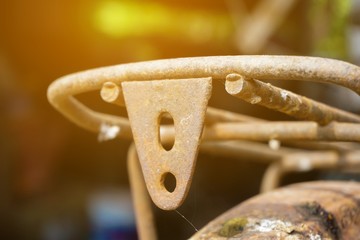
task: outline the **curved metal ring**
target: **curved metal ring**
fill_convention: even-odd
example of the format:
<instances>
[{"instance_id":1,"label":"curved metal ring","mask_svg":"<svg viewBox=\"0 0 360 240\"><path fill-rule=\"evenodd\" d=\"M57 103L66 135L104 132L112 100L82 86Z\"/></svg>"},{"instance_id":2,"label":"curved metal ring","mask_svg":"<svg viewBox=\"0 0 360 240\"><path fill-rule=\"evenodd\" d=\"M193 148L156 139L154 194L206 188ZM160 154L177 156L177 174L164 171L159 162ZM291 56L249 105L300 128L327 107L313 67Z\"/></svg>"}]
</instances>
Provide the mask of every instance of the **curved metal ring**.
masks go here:
<instances>
[{"instance_id":1,"label":"curved metal ring","mask_svg":"<svg viewBox=\"0 0 360 240\"><path fill-rule=\"evenodd\" d=\"M331 83L347 87L360 94L360 67L342 61L315 57L283 56L221 56L219 57L204 57L172 59L133 63L100 68L81 72L62 77L51 84L47 93L49 101L54 107L68 118L78 125L92 131L98 132L102 123L108 123L121 127L121 137L128 138L132 137L130 126L127 119L93 111L75 99L74 96L81 93L100 89L105 82L111 81L119 85L124 81L158 80L169 79L176 79L208 77L224 82L227 75L236 73L246 77L262 80L298 80Z\"/></svg>"}]
</instances>

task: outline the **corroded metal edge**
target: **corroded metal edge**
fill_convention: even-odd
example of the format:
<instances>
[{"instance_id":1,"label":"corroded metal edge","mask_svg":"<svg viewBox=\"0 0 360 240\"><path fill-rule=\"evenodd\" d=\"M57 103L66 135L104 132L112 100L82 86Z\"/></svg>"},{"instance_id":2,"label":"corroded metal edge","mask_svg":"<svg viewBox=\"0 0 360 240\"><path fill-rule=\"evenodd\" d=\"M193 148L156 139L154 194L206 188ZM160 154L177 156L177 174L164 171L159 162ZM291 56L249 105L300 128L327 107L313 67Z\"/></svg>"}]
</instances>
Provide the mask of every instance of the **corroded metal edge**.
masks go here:
<instances>
[{"instance_id":1,"label":"corroded metal edge","mask_svg":"<svg viewBox=\"0 0 360 240\"><path fill-rule=\"evenodd\" d=\"M357 239L360 235L360 183L352 182L328 181L318 181L291 185L268 193L259 195L244 202L226 212L209 223L190 239L226 239L230 237L238 239L269 239L274 236L278 239Z\"/></svg>"}]
</instances>

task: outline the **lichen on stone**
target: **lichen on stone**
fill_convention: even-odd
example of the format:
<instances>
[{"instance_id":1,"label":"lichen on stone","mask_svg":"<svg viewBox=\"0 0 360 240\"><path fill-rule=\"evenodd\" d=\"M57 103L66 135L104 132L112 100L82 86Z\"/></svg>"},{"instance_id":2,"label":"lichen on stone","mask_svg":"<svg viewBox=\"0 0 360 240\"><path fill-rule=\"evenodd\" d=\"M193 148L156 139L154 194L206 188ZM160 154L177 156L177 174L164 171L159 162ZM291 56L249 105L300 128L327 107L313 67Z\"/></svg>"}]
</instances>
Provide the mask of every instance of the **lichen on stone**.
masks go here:
<instances>
[{"instance_id":1,"label":"lichen on stone","mask_svg":"<svg viewBox=\"0 0 360 240\"><path fill-rule=\"evenodd\" d=\"M225 222L222 227L219 231L219 235L223 237L231 237L239 233L241 233L246 226L248 222L247 218L241 217L236 217L238 218L233 218Z\"/></svg>"}]
</instances>

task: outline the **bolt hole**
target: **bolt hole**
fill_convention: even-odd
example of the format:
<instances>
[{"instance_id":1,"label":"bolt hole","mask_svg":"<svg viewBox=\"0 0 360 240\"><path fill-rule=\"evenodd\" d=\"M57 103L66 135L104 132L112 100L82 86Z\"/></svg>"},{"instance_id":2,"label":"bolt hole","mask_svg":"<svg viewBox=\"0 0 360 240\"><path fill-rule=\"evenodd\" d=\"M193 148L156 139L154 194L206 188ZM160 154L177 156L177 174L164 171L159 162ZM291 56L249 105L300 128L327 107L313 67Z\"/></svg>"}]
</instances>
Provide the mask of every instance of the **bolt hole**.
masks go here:
<instances>
[{"instance_id":1,"label":"bolt hole","mask_svg":"<svg viewBox=\"0 0 360 240\"><path fill-rule=\"evenodd\" d=\"M175 190L176 186L176 179L174 175L172 173L168 172L166 174L165 172L162 178L163 180L163 184L166 190L171 193Z\"/></svg>"},{"instance_id":2,"label":"bolt hole","mask_svg":"<svg viewBox=\"0 0 360 240\"><path fill-rule=\"evenodd\" d=\"M163 112L159 117L159 137L160 143L162 146L166 151L170 151L173 147L175 142L175 134L174 121L172 117L168 112Z\"/></svg>"}]
</instances>

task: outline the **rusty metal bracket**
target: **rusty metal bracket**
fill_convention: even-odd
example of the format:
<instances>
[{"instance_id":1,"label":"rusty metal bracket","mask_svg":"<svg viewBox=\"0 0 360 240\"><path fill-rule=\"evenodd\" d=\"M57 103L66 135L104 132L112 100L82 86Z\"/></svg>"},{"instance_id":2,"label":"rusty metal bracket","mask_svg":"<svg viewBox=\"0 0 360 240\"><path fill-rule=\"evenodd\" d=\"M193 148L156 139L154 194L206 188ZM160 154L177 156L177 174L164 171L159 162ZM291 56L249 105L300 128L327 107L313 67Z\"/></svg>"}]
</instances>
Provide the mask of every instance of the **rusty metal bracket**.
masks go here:
<instances>
[{"instance_id":1,"label":"rusty metal bracket","mask_svg":"<svg viewBox=\"0 0 360 240\"><path fill-rule=\"evenodd\" d=\"M211 78L201 78L197 79L192 79L161 81L123 82L122 85L125 102L128 113L134 140L138 153L148 190L152 199L157 206L165 210L175 209L181 205L185 198L189 189L194 169L201 138L208 101L211 95L212 86L212 82ZM160 137L160 120L165 114L169 114L173 118L175 130L175 140L174 144L170 150L166 150L162 145ZM173 191L166 188L164 182L172 174L176 180L176 186Z\"/></svg>"},{"instance_id":2,"label":"rusty metal bracket","mask_svg":"<svg viewBox=\"0 0 360 240\"><path fill-rule=\"evenodd\" d=\"M220 57L209 57L172 59L126 64L90 70L63 77L54 82L48 89L48 97L51 104L72 121L82 127L95 132L100 132L101 139L107 140L116 137L135 140L148 188L154 201L163 209L172 209L181 204L189 187L195 159L206 111L205 130L201 140L205 145L207 141L243 140L264 141L276 139L293 145L310 147L308 143L298 141L313 141L310 148L339 147L339 143L332 143L328 141L360 141L358 128L359 116L333 108L291 92L270 85L262 82L268 80L296 80L331 83L346 87L360 94L360 67L345 62L329 59L308 57L272 56L224 56ZM210 92L210 78L224 83L228 93L243 100L285 113L308 122L265 122L252 117L217 109L201 107L201 118L194 120L199 126L191 126L196 132L189 133L179 128L179 123L186 115L184 111L195 114L199 99L207 102ZM104 101L128 108L130 119L93 111L75 98L77 94L99 90ZM177 185L175 192L171 194L164 190L163 181L166 172L176 175ZM165 112L171 113L176 127L159 127L159 116ZM169 152L162 149L158 139L168 142L175 137L175 145ZM158 84L168 89L163 92L152 89L152 96L142 86L153 87ZM202 98L193 82L198 82L199 86L208 86ZM235 149L232 145L218 145L223 153L228 148ZM139 105L137 114L132 114L135 102ZM181 147L181 154L177 148L181 142L188 144ZM183 91L177 90L176 84L182 85ZM241 149L238 145L233 152L237 154ZM153 138L149 140L145 138L149 132ZM150 108L146 105L145 99L152 104ZM182 115L175 116L174 110ZM129 101L129 93L134 99ZM146 125L144 121L151 119ZM185 134L183 139L179 134ZM162 172L156 173L157 168ZM166 199L160 203L161 198ZM174 161L182 165L176 165ZM165 197L160 197L163 193Z\"/></svg>"},{"instance_id":3,"label":"rusty metal bracket","mask_svg":"<svg viewBox=\"0 0 360 240\"><path fill-rule=\"evenodd\" d=\"M166 210L176 209L184 201L190 186L198 151L215 155L252 158L270 165L262 180L262 192L277 187L283 175L291 172L306 171L313 168L326 169L338 169L346 171L359 171L360 163L359 152L360 132L359 128L360 116L324 104L269 84L266 80L295 80L319 82L336 84L350 89L360 95L360 67L337 60L310 57L270 56L223 56L161 60L126 64L90 70L63 77L54 82L48 89L48 97L51 104L73 122L86 129L99 133L99 140L108 140L116 137L135 141L129 150L128 163L140 237L155 239L157 234L153 229L151 208L145 188L157 206ZM226 92L245 101L287 114L301 121L274 122L213 108L207 106L211 93L212 79L224 83ZM93 111L76 99L76 95L91 91L100 91L101 98L106 102L127 108L129 119ZM167 188L166 180L170 175L176 179L176 185L174 189ZM173 125L161 125L162 118L173 119ZM269 146L263 143L269 140ZM277 147L270 143L278 143ZM141 169L145 179L141 176Z\"/></svg>"}]
</instances>

